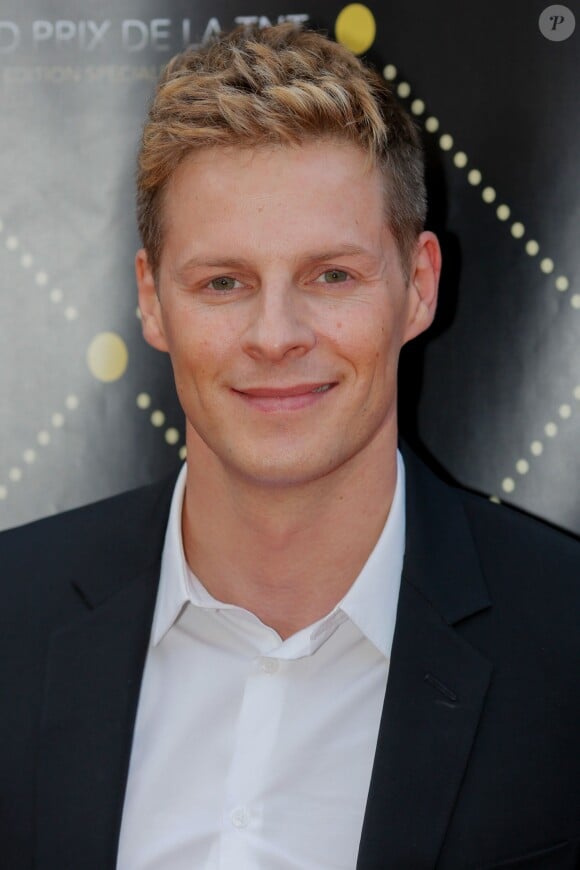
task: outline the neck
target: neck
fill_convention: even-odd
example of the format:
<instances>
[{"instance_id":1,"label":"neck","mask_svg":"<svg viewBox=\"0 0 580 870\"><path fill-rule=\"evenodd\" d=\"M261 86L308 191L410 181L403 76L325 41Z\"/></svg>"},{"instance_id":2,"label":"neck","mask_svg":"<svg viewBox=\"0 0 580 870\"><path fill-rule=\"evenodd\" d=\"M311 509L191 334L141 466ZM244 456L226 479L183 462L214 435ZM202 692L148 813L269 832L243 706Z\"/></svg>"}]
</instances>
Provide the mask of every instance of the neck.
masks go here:
<instances>
[{"instance_id":1,"label":"neck","mask_svg":"<svg viewBox=\"0 0 580 870\"><path fill-rule=\"evenodd\" d=\"M293 487L275 488L255 484L226 473L216 458L198 438L188 438L188 461L186 489L182 519L182 530L186 559L191 569L216 599L242 607L252 612L284 638L324 616L342 599L362 569L382 530L390 509L396 484L396 432L391 437L378 440L339 469L321 479Z\"/></svg>"}]
</instances>

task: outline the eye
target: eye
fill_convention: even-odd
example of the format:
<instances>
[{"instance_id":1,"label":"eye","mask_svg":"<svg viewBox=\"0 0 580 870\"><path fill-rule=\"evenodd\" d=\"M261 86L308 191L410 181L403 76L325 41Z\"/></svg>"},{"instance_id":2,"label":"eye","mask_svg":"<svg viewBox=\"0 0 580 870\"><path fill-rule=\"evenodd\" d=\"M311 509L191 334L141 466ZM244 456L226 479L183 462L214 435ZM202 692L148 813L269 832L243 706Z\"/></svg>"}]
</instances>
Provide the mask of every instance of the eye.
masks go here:
<instances>
[{"instance_id":1,"label":"eye","mask_svg":"<svg viewBox=\"0 0 580 870\"><path fill-rule=\"evenodd\" d=\"M332 284L345 282L351 277L346 271L337 269L331 269L322 273L317 280L323 283Z\"/></svg>"},{"instance_id":2,"label":"eye","mask_svg":"<svg viewBox=\"0 0 580 870\"><path fill-rule=\"evenodd\" d=\"M218 291L230 291L236 289L241 285L237 280L229 276L220 276L210 281L208 286L212 289Z\"/></svg>"}]
</instances>

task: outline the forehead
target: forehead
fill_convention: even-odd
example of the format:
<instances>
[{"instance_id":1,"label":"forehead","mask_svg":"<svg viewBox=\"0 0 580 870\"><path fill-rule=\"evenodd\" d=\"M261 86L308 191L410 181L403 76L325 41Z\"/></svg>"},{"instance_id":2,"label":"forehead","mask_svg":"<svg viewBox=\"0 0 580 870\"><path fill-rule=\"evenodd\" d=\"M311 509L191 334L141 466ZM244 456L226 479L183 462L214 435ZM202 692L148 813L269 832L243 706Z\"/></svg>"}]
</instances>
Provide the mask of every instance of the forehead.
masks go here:
<instances>
[{"instance_id":1,"label":"forehead","mask_svg":"<svg viewBox=\"0 0 580 870\"><path fill-rule=\"evenodd\" d=\"M240 235L258 226L263 215L261 231L271 236L275 226L283 236L302 225L310 234L326 228L368 231L373 223L383 224L385 188L383 175L361 148L353 144L324 139L293 146L246 148L223 147L202 149L187 156L178 167L168 183L163 204L164 235L178 233L187 223L204 237L213 230Z\"/></svg>"}]
</instances>

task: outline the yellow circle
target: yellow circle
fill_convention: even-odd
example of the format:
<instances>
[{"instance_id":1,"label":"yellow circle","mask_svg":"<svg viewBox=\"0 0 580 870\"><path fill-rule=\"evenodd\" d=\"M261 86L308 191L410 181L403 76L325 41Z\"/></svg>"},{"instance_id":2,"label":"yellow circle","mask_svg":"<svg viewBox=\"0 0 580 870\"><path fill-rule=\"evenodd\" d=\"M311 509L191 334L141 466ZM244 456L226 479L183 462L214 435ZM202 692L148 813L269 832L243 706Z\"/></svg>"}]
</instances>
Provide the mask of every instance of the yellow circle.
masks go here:
<instances>
[{"instance_id":1,"label":"yellow circle","mask_svg":"<svg viewBox=\"0 0 580 870\"><path fill-rule=\"evenodd\" d=\"M372 13L365 5L358 3L352 3L343 8L336 19L335 28L335 34L337 41L352 51L356 55L362 54L368 50L374 41L376 33L376 23Z\"/></svg>"},{"instance_id":2,"label":"yellow circle","mask_svg":"<svg viewBox=\"0 0 580 870\"><path fill-rule=\"evenodd\" d=\"M111 332L104 332L96 335L91 342L87 351L87 362L89 369L94 377L104 383L115 381L122 377L126 370L128 362L128 352L125 342L118 334Z\"/></svg>"}]
</instances>

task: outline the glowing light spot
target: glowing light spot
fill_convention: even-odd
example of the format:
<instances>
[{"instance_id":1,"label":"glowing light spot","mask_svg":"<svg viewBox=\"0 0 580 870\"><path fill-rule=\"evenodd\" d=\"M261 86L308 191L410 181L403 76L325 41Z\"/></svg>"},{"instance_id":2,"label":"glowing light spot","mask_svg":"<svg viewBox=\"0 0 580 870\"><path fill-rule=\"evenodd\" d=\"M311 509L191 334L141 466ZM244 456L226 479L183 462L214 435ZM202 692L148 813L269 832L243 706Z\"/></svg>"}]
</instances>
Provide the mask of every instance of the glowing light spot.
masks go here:
<instances>
[{"instance_id":1,"label":"glowing light spot","mask_svg":"<svg viewBox=\"0 0 580 870\"><path fill-rule=\"evenodd\" d=\"M7 498L8 492L7 488L4 485L0 485L0 500L4 500Z\"/></svg>"},{"instance_id":2,"label":"glowing light spot","mask_svg":"<svg viewBox=\"0 0 580 870\"><path fill-rule=\"evenodd\" d=\"M64 314L65 318L70 321L75 320L78 316L78 311L74 306L70 306L65 309Z\"/></svg>"},{"instance_id":3,"label":"glowing light spot","mask_svg":"<svg viewBox=\"0 0 580 870\"><path fill-rule=\"evenodd\" d=\"M439 128L439 121L435 116L431 116L426 119L425 123L425 127L427 131L431 133L435 133Z\"/></svg>"},{"instance_id":4,"label":"glowing light spot","mask_svg":"<svg viewBox=\"0 0 580 870\"><path fill-rule=\"evenodd\" d=\"M23 452L22 456L24 461L28 464L32 464L36 459L36 452L32 449L28 449Z\"/></svg>"},{"instance_id":5,"label":"glowing light spot","mask_svg":"<svg viewBox=\"0 0 580 870\"><path fill-rule=\"evenodd\" d=\"M165 435L165 439L168 444L173 445L177 444L180 439L179 431L175 428L171 427L166 430Z\"/></svg>"},{"instance_id":6,"label":"glowing light spot","mask_svg":"<svg viewBox=\"0 0 580 870\"><path fill-rule=\"evenodd\" d=\"M482 175L479 170L474 168L469 172L467 177L469 183L473 186L477 186L481 183L482 179Z\"/></svg>"},{"instance_id":7,"label":"glowing light spot","mask_svg":"<svg viewBox=\"0 0 580 870\"><path fill-rule=\"evenodd\" d=\"M63 294L62 290L58 288L55 288L50 291L49 297L51 301L56 304L61 302L63 298Z\"/></svg>"},{"instance_id":8,"label":"glowing light spot","mask_svg":"<svg viewBox=\"0 0 580 870\"><path fill-rule=\"evenodd\" d=\"M516 222L512 224L512 225L510 230L511 234L514 238L518 239L522 238L525 232L525 226L520 222Z\"/></svg>"},{"instance_id":9,"label":"glowing light spot","mask_svg":"<svg viewBox=\"0 0 580 870\"><path fill-rule=\"evenodd\" d=\"M555 286L558 291L563 292L567 291L569 288L569 280L566 276L562 275L556 278L555 282Z\"/></svg>"},{"instance_id":10,"label":"glowing light spot","mask_svg":"<svg viewBox=\"0 0 580 870\"><path fill-rule=\"evenodd\" d=\"M541 441L536 440L531 443L530 448L530 452L536 457L540 456L543 452L543 445Z\"/></svg>"},{"instance_id":11,"label":"glowing light spot","mask_svg":"<svg viewBox=\"0 0 580 870\"><path fill-rule=\"evenodd\" d=\"M153 426L157 427L161 427L165 422L165 414L160 410L155 410L151 415L150 419Z\"/></svg>"},{"instance_id":12,"label":"glowing light spot","mask_svg":"<svg viewBox=\"0 0 580 870\"><path fill-rule=\"evenodd\" d=\"M569 419L572 413L572 409L570 405L565 403L560 406L558 411L559 415L562 419Z\"/></svg>"},{"instance_id":13,"label":"glowing light spot","mask_svg":"<svg viewBox=\"0 0 580 870\"><path fill-rule=\"evenodd\" d=\"M43 271L38 271L35 276L35 281L38 286L45 286L48 281L48 277L47 273Z\"/></svg>"},{"instance_id":14,"label":"glowing light spot","mask_svg":"<svg viewBox=\"0 0 580 870\"><path fill-rule=\"evenodd\" d=\"M359 55L367 51L373 43L376 35L376 24L373 14L365 5L358 3L352 3L342 9L335 22L335 34L337 41L351 50L354 54Z\"/></svg>"},{"instance_id":15,"label":"glowing light spot","mask_svg":"<svg viewBox=\"0 0 580 870\"><path fill-rule=\"evenodd\" d=\"M445 151L451 150L453 146L453 137L449 134L444 134L440 137L439 142L440 148Z\"/></svg>"},{"instance_id":16,"label":"glowing light spot","mask_svg":"<svg viewBox=\"0 0 580 870\"><path fill-rule=\"evenodd\" d=\"M185 460L187 456L187 449L185 445L183 445L179 450L179 456L181 460Z\"/></svg>"},{"instance_id":17,"label":"glowing light spot","mask_svg":"<svg viewBox=\"0 0 580 870\"><path fill-rule=\"evenodd\" d=\"M73 394L70 395L65 398L65 405L68 410L76 410L79 405L79 400L77 396Z\"/></svg>"},{"instance_id":18,"label":"glowing light spot","mask_svg":"<svg viewBox=\"0 0 580 870\"><path fill-rule=\"evenodd\" d=\"M548 437L552 438L556 436L558 432L558 427L555 423L550 421L545 425L544 429L545 433Z\"/></svg>"},{"instance_id":19,"label":"glowing light spot","mask_svg":"<svg viewBox=\"0 0 580 870\"><path fill-rule=\"evenodd\" d=\"M540 249L538 242L532 239L527 241L525 248L527 254L532 257L537 255Z\"/></svg>"},{"instance_id":20,"label":"glowing light spot","mask_svg":"<svg viewBox=\"0 0 580 870\"><path fill-rule=\"evenodd\" d=\"M459 168L463 168L467 165L468 161L467 155L464 152L460 151L454 155L453 160L455 166Z\"/></svg>"},{"instance_id":21,"label":"glowing light spot","mask_svg":"<svg viewBox=\"0 0 580 870\"><path fill-rule=\"evenodd\" d=\"M7 249L12 251L17 249L19 245L19 240L17 236L12 235L7 237L5 244Z\"/></svg>"},{"instance_id":22,"label":"glowing light spot","mask_svg":"<svg viewBox=\"0 0 580 870\"><path fill-rule=\"evenodd\" d=\"M516 469L519 474L524 475L529 471L529 462L525 459L521 459L516 462Z\"/></svg>"},{"instance_id":23,"label":"glowing light spot","mask_svg":"<svg viewBox=\"0 0 580 870\"><path fill-rule=\"evenodd\" d=\"M580 294L574 294L571 298L571 304L574 309L579 310L580 308Z\"/></svg>"},{"instance_id":24,"label":"glowing light spot","mask_svg":"<svg viewBox=\"0 0 580 870\"><path fill-rule=\"evenodd\" d=\"M505 477L501 485L503 490L507 493L512 493L515 489L515 481L510 477Z\"/></svg>"},{"instance_id":25,"label":"glowing light spot","mask_svg":"<svg viewBox=\"0 0 580 870\"><path fill-rule=\"evenodd\" d=\"M64 425L65 419L63 413L57 412L52 415L51 420L52 426L56 428L60 428Z\"/></svg>"},{"instance_id":26,"label":"glowing light spot","mask_svg":"<svg viewBox=\"0 0 580 870\"><path fill-rule=\"evenodd\" d=\"M109 332L104 332L96 335L91 342L87 351L87 364L92 375L97 379L106 383L115 381L122 377L127 369L128 359L128 352L125 342L117 333Z\"/></svg>"},{"instance_id":27,"label":"glowing light spot","mask_svg":"<svg viewBox=\"0 0 580 870\"><path fill-rule=\"evenodd\" d=\"M19 482L22 477L22 473L21 469L17 467L14 467L9 470L8 475L9 479L13 482Z\"/></svg>"},{"instance_id":28,"label":"glowing light spot","mask_svg":"<svg viewBox=\"0 0 580 870\"><path fill-rule=\"evenodd\" d=\"M136 403L138 408L145 410L149 408L151 404L151 397L146 393L141 393L137 396Z\"/></svg>"},{"instance_id":29,"label":"glowing light spot","mask_svg":"<svg viewBox=\"0 0 580 870\"><path fill-rule=\"evenodd\" d=\"M44 446L48 445L51 441L51 437L50 433L46 430L41 430L37 436L37 441L39 445Z\"/></svg>"},{"instance_id":30,"label":"glowing light spot","mask_svg":"<svg viewBox=\"0 0 580 870\"><path fill-rule=\"evenodd\" d=\"M545 258L540 261L540 267L541 271L545 274L550 274L554 269L554 263L552 259L548 257Z\"/></svg>"},{"instance_id":31,"label":"glowing light spot","mask_svg":"<svg viewBox=\"0 0 580 870\"><path fill-rule=\"evenodd\" d=\"M396 67L392 64L387 64L383 70L383 75L386 80L391 81L395 80L397 76L398 72Z\"/></svg>"},{"instance_id":32,"label":"glowing light spot","mask_svg":"<svg viewBox=\"0 0 580 870\"><path fill-rule=\"evenodd\" d=\"M411 88L409 83L404 81L399 83L397 87L397 93L400 98L406 99L410 96L411 92Z\"/></svg>"},{"instance_id":33,"label":"glowing light spot","mask_svg":"<svg viewBox=\"0 0 580 870\"><path fill-rule=\"evenodd\" d=\"M496 198L496 192L494 188L490 186L486 186L482 191L482 198L485 203L490 204L494 202Z\"/></svg>"},{"instance_id":34,"label":"glowing light spot","mask_svg":"<svg viewBox=\"0 0 580 870\"><path fill-rule=\"evenodd\" d=\"M425 103L420 99L414 99L411 105L411 112L415 115L421 115L425 110Z\"/></svg>"},{"instance_id":35,"label":"glowing light spot","mask_svg":"<svg viewBox=\"0 0 580 870\"><path fill-rule=\"evenodd\" d=\"M22 267L26 269L31 267L33 263L33 257L28 253L26 253L21 256L20 262Z\"/></svg>"},{"instance_id":36,"label":"glowing light spot","mask_svg":"<svg viewBox=\"0 0 580 870\"><path fill-rule=\"evenodd\" d=\"M496 214L499 220L504 221L508 220L510 216L510 209L506 204L502 204L497 207Z\"/></svg>"}]
</instances>

